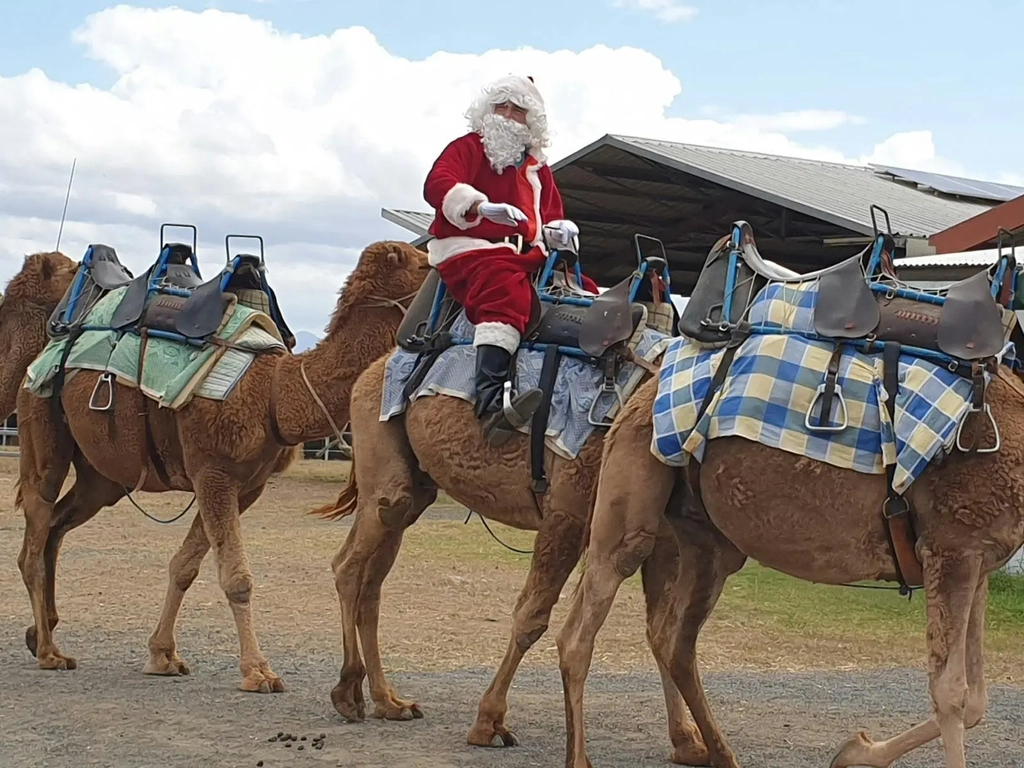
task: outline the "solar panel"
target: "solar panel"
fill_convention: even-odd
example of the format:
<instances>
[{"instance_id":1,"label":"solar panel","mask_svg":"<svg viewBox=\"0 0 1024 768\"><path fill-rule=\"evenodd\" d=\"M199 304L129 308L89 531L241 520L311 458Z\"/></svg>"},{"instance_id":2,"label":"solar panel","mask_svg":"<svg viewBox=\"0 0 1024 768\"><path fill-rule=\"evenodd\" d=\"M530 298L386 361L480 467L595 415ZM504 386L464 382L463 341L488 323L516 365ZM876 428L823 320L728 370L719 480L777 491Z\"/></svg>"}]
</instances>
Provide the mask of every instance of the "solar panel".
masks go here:
<instances>
[{"instance_id":1,"label":"solar panel","mask_svg":"<svg viewBox=\"0 0 1024 768\"><path fill-rule=\"evenodd\" d=\"M877 173L890 175L900 180L911 182L931 188L940 193L999 202L1007 201L1024 195L1024 188L1005 184L909 169L871 164L870 167Z\"/></svg>"}]
</instances>

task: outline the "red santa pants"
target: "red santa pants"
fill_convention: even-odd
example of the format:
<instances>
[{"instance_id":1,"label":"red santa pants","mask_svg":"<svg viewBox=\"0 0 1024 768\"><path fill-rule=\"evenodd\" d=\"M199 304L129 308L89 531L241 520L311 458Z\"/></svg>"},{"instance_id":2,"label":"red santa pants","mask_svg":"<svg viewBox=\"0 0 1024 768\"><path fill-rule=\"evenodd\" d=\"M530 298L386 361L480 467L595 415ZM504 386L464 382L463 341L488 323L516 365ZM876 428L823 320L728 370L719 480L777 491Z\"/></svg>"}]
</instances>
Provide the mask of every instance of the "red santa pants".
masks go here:
<instances>
[{"instance_id":1,"label":"red santa pants","mask_svg":"<svg viewBox=\"0 0 1024 768\"><path fill-rule=\"evenodd\" d=\"M437 266L439 275L453 298L465 308L468 320L476 326L475 345L487 344L502 347L511 353L515 351L530 319L534 290L531 280L532 274L543 267L546 256L539 247L525 254L518 254L509 248L473 250L447 259ZM597 294L597 285L584 275L582 288Z\"/></svg>"}]
</instances>

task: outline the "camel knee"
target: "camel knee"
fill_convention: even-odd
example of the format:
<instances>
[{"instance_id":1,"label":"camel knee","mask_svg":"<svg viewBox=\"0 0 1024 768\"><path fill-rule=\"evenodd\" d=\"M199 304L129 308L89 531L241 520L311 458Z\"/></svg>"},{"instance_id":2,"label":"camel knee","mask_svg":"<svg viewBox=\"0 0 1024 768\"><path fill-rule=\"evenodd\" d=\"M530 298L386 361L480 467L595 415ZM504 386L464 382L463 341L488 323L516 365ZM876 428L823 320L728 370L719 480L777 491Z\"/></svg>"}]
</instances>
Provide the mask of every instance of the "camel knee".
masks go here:
<instances>
[{"instance_id":1,"label":"camel knee","mask_svg":"<svg viewBox=\"0 0 1024 768\"><path fill-rule=\"evenodd\" d=\"M254 588L254 582L250 573L246 572L236 572L228 574L226 578L221 578L221 586L230 604L245 606L249 604Z\"/></svg>"},{"instance_id":2,"label":"camel knee","mask_svg":"<svg viewBox=\"0 0 1024 768\"><path fill-rule=\"evenodd\" d=\"M533 623L532 628L521 630L517 630L514 635L517 648L520 653L526 653L540 638L548 630L548 623L547 616L538 623Z\"/></svg>"},{"instance_id":3,"label":"camel knee","mask_svg":"<svg viewBox=\"0 0 1024 768\"><path fill-rule=\"evenodd\" d=\"M388 495L380 495L377 500L377 518L384 527L391 531L402 531L406 526L406 520L413 504L412 494L405 489L400 492Z\"/></svg>"},{"instance_id":4,"label":"camel knee","mask_svg":"<svg viewBox=\"0 0 1024 768\"><path fill-rule=\"evenodd\" d=\"M964 711L964 726L968 729L972 728L979 724L985 715L987 708L987 692L982 686L980 690L970 689L968 693L966 704Z\"/></svg>"},{"instance_id":5,"label":"camel knee","mask_svg":"<svg viewBox=\"0 0 1024 768\"><path fill-rule=\"evenodd\" d=\"M622 539L620 548L614 553L612 560L616 571L622 579L632 576L648 558L653 551L656 540L656 533L648 530L637 530L625 534Z\"/></svg>"},{"instance_id":6,"label":"camel knee","mask_svg":"<svg viewBox=\"0 0 1024 768\"><path fill-rule=\"evenodd\" d=\"M966 723L966 716L970 692L964 673L945 671L934 678L930 687L933 701L937 714L956 717Z\"/></svg>"}]
</instances>

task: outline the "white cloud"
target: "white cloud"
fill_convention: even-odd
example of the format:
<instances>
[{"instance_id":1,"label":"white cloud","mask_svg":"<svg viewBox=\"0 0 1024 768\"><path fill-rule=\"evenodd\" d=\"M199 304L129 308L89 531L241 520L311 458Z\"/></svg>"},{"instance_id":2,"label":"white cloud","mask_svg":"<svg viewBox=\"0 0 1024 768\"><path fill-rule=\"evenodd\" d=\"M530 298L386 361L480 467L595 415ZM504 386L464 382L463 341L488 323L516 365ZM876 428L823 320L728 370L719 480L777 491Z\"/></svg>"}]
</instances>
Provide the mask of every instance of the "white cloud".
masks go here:
<instances>
[{"instance_id":1,"label":"white cloud","mask_svg":"<svg viewBox=\"0 0 1024 768\"><path fill-rule=\"evenodd\" d=\"M208 272L220 267L224 233L255 232L264 235L272 277L293 329L321 330L340 285L362 246L381 237L410 238L407 232L380 219L380 206L427 209L421 195L424 174L444 144L464 132L463 111L485 81L514 71L532 75L547 99L556 142L549 152L554 160L610 132L831 160L857 161L884 156L887 162L925 168L939 163L930 131L897 134L854 160L827 146L797 143L787 133L827 129L850 119L843 113L808 109L779 115L692 119L665 116L683 85L654 54L635 48L598 45L582 51L492 50L479 55L438 52L418 61L388 53L368 30L356 27L313 38L278 32L268 22L217 10L145 9L117 6L88 17L73 38L116 76L109 89L56 82L37 69L0 81L0 275L11 276L25 253L54 246L72 157L78 161L61 249L76 258L90 241L112 244L132 267L142 269L156 256L160 221L195 222L201 237L200 263Z\"/></svg>"},{"instance_id":2,"label":"white cloud","mask_svg":"<svg viewBox=\"0 0 1024 768\"><path fill-rule=\"evenodd\" d=\"M674 0L613 0L613 6L621 8L629 8L649 13L659 20L665 23L685 22L694 19L698 14L698 8L682 4Z\"/></svg>"},{"instance_id":3,"label":"white cloud","mask_svg":"<svg viewBox=\"0 0 1024 768\"><path fill-rule=\"evenodd\" d=\"M726 118L731 122L760 131L774 131L790 133L831 130L847 124L864 124L864 118L838 110L805 109L764 115L737 115Z\"/></svg>"}]
</instances>

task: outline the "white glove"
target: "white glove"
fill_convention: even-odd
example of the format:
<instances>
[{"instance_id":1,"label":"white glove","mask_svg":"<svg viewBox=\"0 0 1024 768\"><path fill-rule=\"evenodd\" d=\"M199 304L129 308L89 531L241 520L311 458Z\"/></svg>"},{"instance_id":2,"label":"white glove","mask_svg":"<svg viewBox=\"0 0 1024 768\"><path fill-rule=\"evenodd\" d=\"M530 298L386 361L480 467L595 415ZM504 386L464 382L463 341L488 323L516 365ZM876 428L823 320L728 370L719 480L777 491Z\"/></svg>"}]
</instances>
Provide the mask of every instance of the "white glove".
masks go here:
<instances>
[{"instance_id":1,"label":"white glove","mask_svg":"<svg viewBox=\"0 0 1024 768\"><path fill-rule=\"evenodd\" d=\"M549 248L563 248L572 244L573 238L579 236L579 230L577 225L570 220L557 220L544 225L543 229L546 243Z\"/></svg>"},{"instance_id":2,"label":"white glove","mask_svg":"<svg viewBox=\"0 0 1024 768\"><path fill-rule=\"evenodd\" d=\"M526 215L516 207L505 203L499 203L483 202L478 207L478 212L481 216L499 224L514 227L520 222L528 220Z\"/></svg>"}]
</instances>

